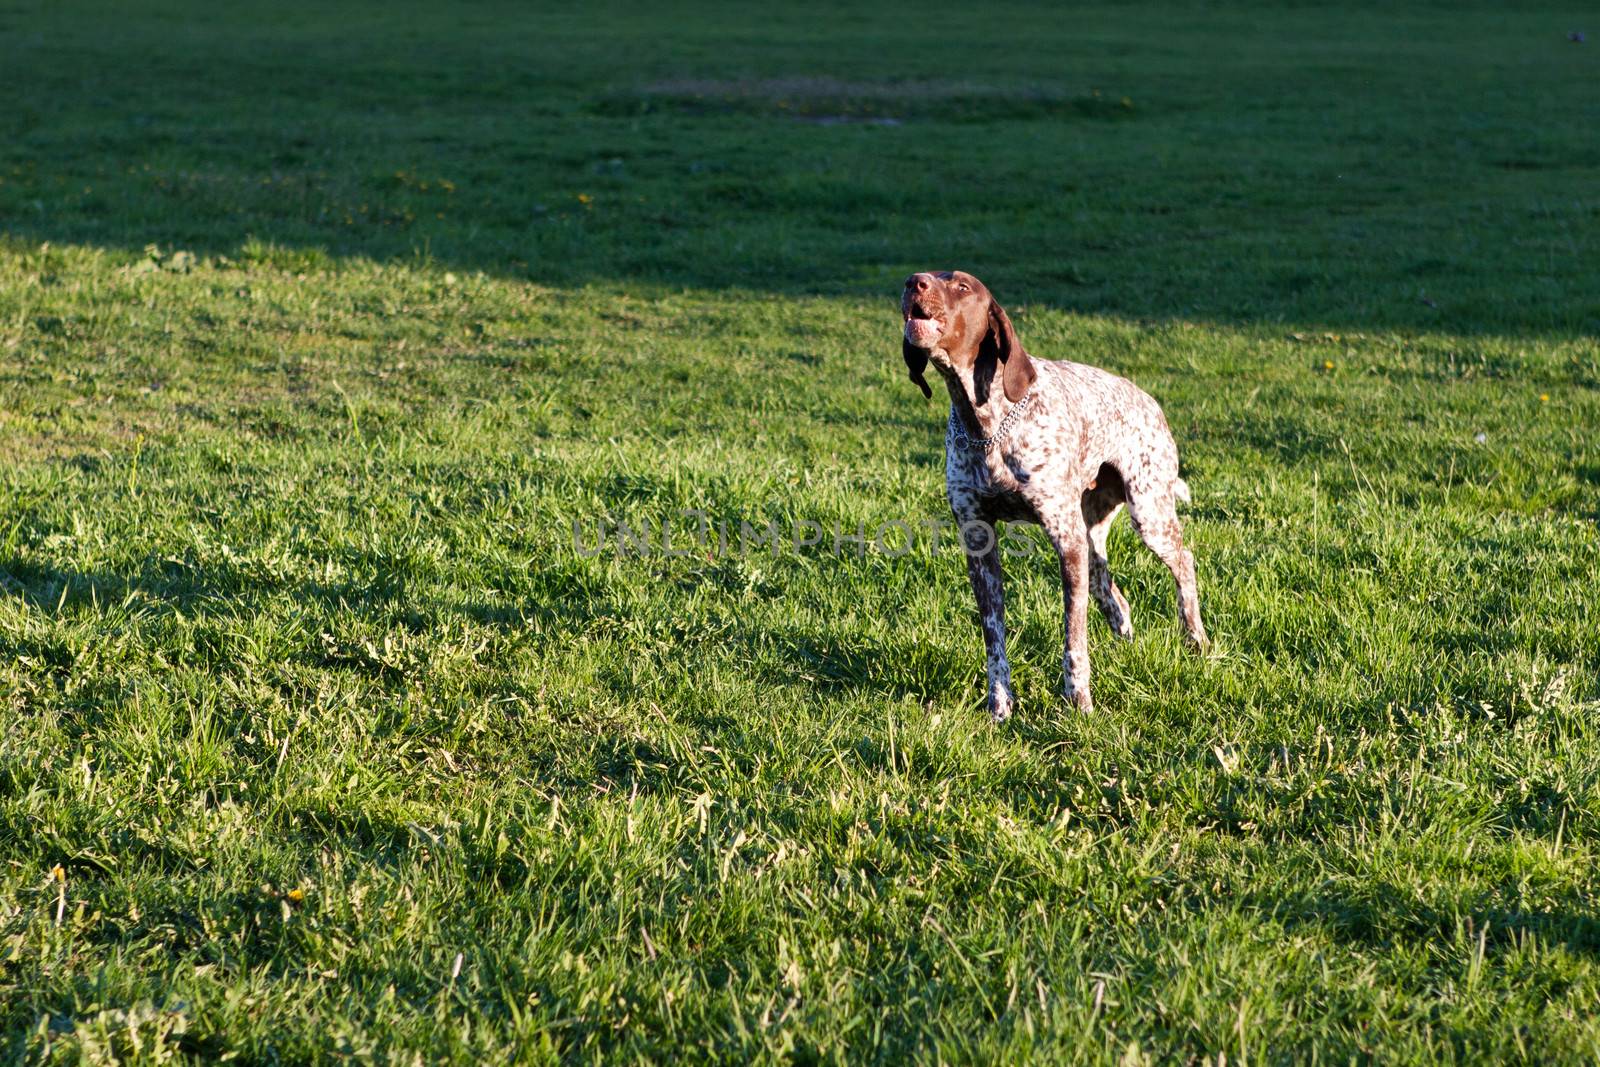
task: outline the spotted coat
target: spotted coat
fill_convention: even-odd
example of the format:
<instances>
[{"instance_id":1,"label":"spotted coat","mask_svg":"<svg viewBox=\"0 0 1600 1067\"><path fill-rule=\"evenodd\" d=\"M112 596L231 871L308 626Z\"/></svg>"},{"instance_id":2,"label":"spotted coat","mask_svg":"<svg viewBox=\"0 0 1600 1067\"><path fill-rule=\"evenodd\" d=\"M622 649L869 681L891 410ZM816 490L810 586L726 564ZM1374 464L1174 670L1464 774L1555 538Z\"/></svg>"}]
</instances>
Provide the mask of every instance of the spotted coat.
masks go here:
<instances>
[{"instance_id":1,"label":"spotted coat","mask_svg":"<svg viewBox=\"0 0 1600 1067\"><path fill-rule=\"evenodd\" d=\"M1006 649L1001 551L994 524L1002 520L1040 523L1060 558L1064 595L1063 693L1084 710L1091 708L1086 605L1092 596L1115 635L1132 639L1130 609L1107 569L1106 539L1110 524L1126 502L1136 532L1173 573L1182 621L1192 646L1203 649L1207 639L1199 612L1193 556L1184 546L1174 503L1190 499L1187 485L1179 476L1178 450L1159 404L1130 381L1085 364L1032 359L1021 346L1005 312L976 278L962 272L918 273L907 280L901 311L906 321L903 351L912 379L929 392L922 373L930 361L944 379L951 398L951 415L946 434L946 490L951 509L963 532L969 572L986 647L989 710L998 722L1008 717L1015 701ZM1002 437L986 450L970 442L994 437L1017 404L1023 405Z\"/></svg>"}]
</instances>

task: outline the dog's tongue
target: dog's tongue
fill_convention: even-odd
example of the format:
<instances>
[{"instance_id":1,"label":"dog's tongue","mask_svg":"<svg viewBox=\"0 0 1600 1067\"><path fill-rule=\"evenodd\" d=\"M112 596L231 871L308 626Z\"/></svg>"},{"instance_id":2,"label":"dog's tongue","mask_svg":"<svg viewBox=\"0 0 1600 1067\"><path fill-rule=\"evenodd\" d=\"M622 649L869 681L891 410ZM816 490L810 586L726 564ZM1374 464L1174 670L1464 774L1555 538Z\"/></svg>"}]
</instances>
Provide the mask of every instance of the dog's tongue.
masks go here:
<instances>
[{"instance_id":1,"label":"dog's tongue","mask_svg":"<svg viewBox=\"0 0 1600 1067\"><path fill-rule=\"evenodd\" d=\"M937 319L928 318L924 319L913 318L906 321L905 339L916 348L932 349L942 333L942 323Z\"/></svg>"}]
</instances>

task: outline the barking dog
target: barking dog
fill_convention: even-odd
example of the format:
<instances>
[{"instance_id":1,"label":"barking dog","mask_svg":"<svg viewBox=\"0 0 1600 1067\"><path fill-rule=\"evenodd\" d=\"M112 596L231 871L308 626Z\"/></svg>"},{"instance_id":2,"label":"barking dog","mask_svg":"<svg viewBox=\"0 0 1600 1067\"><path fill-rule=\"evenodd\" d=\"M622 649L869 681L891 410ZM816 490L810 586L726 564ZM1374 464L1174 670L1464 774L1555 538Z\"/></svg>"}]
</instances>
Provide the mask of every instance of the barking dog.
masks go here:
<instances>
[{"instance_id":1,"label":"barking dog","mask_svg":"<svg viewBox=\"0 0 1600 1067\"><path fill-rule=\"evenodd\" d=\"M1092 707L1087 639L1087 590L1118 637L1133 636L1128 604L1107 570L1106 541L1110 524L1125 502L1136 532L1170 570L1176 582L1178 605L1190 645L1202 650L1208 642L1199 609L1193 557L1184 547L1174 500L1189 501L1188 487L1180 477L1177 447L1158 403L1127 380L1087 365L1034 359L1023 348L1005 311L978 279L965 272L920 272L907 279L902 297L903 355L913 381L931 398L924 374L930 361L944 379L952 402L945 440L947 498L963 533L970 580L977 603L987 654L988 708L997 723L1010 716L1014 700L1006 651L1002 566L993 531L998 520L1040 523L1059 556L1065 600L1064 696L1086 711Z\"/></svg>"}]
</instances>

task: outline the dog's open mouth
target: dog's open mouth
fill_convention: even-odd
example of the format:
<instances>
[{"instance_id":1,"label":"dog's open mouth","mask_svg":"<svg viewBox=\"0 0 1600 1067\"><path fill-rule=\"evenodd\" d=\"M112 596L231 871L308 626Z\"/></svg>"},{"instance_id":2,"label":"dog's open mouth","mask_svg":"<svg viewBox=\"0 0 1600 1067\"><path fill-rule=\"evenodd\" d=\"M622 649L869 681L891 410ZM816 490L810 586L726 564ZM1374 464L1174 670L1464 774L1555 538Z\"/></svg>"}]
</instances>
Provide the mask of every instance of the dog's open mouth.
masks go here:
<instances>
[{"instance_id":1,"label":"dog's open mouth","mask_svg":"<svg viewBox=\"0 0 1600 1067\"><path fill-rule=\"evenodd\" d=\"M905 340L915 347L923 349L933 349L943 332L944 324L942 319L934 315L919 302L913 302L906 312Z\"/></svg>"}]
</instances>

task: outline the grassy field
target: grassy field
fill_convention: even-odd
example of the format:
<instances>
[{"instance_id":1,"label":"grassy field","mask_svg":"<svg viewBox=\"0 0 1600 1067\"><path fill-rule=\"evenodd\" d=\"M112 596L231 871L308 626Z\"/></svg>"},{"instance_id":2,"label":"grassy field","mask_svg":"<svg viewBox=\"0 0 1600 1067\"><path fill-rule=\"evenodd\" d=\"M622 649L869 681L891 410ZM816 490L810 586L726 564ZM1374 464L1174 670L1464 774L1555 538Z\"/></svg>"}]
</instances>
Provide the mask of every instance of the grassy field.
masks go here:
<instances>
[{"instance_id":1,"label":"grassy field","mask_svg":"<svg viewBox=\"0 0 1600 1067\"><path fill-rule=\"evenodd\" d=\"M592 7L564 15L518 6L91 4L0 4L0 1060L33 1063L610 1062L1593 1063L1600 1053L1600 25L1587 13L1462 7L991 6L872 15L854 7ZM920 537L907 553L834 539L942 517L942 418L904 378L895 300L906 272L957 265L991 283L1035 355L1089 361L1131 376L1163 402L1183 451L1211 657L1184 654L1166 572L1120 521L1110 547L1139 635L1124 645L1091 620L1096 713L1061 704L1059 574L1044 552L1009 564L1018 717L995 729L982 711L982 651L960 555ZM589 552L598 523L692 524L821 532L822 544L776 551Z\"/></svg>"}]
</instances>

